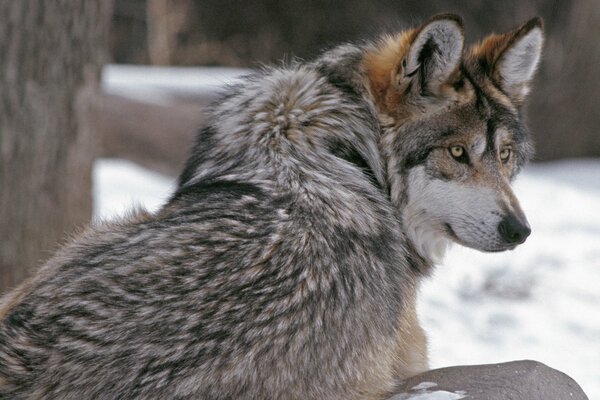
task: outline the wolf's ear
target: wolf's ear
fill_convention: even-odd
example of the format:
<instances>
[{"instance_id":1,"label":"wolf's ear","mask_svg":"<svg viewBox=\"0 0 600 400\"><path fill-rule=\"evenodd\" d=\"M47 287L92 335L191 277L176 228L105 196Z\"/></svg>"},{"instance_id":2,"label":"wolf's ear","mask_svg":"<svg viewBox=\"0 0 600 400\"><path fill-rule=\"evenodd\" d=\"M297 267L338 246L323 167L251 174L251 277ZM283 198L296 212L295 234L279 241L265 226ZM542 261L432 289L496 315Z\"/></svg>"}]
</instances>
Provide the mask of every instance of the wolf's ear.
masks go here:
<instances>
[{"instance_id":1,"label":"wolf's ear","mask_svg":"<svg viewBox=\"0 0 600 400\"><path fill-rule=\"evenodd\" d=\"M542 19L538 17L531 20L519 27L503 35L494 34L489 36L471 50L471 54L476 56L489 75L513 101L522 102L529 91L529 86L540 60L544 40Z\"/></svg>"},{"instance_id":2,"label":"wolf's ear","mask_svg":"<svg viewBox=\"0 0 600 400\"><path fill-rule=\"evenodd\" d=\"M366 53L363 62L363 67L367 73L369 88L379 108L401 119L409 115L411 107L402 107L408 103L421 104L424 96L442 98L448 88L452 88L453 76L459 76L464 40L462 18L452 14L441 14L431 18L417 28L402 32L392 36L385 36Z\"/></svg>"},{"instance_id":3,"label":"wolf's ear","mask_svg":"<svg viewBox=\"0 0 600 400\"><path fill-rule=\"evenodd\" d=\"M459 68L461 60L464 42L463 24L461 18L452 14L443 14L432 17L415 30L413 39L398 71L402 76L397 77L400 85L409 78L418 85L421 95L434 94L439 94L441 87L447 83L449 79Z\"/></svg>"}]
</instances>

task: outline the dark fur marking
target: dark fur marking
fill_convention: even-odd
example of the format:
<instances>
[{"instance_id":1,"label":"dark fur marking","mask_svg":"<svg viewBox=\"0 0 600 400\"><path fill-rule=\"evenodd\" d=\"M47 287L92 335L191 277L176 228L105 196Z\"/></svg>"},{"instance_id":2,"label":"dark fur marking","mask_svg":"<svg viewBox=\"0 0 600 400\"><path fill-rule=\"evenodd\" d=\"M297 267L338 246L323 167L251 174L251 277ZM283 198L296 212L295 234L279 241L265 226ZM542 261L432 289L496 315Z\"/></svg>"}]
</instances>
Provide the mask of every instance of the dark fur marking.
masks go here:
<instances>
[{"instance_id":1,"label":"dark fur marking","mask_svg":"<svg viewBox=\"0 0 600 400\"><path fill-rule=\"evenodd\" d=\"M420 72L419 76L420 84L420 94L423 96L428 96L429 92L427 87L426 80L428 78L431 60L432 56L436 53L440 52L439 48L437 44L433 39L429 39L425 44L418 57L418 61L420 66Z\"/></svg>"},{"instance_id":2,"label":"dark fur marking","mask_svg":"<svg viewBox=\"0 0 600 400\"><path fill-rule=\"evenodd\" d=\"M352 85L349 79L345 76L338 70L334 69L327 65L322 64L317 67L317 71L326 78L329 83L336 88L346 95L354 101L363 102L362 97L358 92L356 88ZM355 64L359 62L360 58L356 57L355 56L356 60L350 59L348 63Z\"/></svg>"},{"instance_id":3,"label":"dark fur marking","mask_svg":"<svg viewBox=\"0 0 600 400\"><path fill-rule=\"evenodd\" d=\"M264 192L255 185L245 182L229 180L215 180L213 181L202 181L192 185L181 187L177 190L169 202L170 204L179 200L184 197L201 198L208 196L218 196L224 194L232 195L237 198L246 195L253 196L261 198L264 197Z\"/></svg>"},{"instance_id":4,"label":"dark fur marking","mask_svg":"<svg viewBox=\"0 0 600 400\"><path fill-rule=\"evenodd\" d=\"M523 143L528 141L528 134L524 126L517 115L498 102L493 97L487 96L469 73L466 67L462 64L461 69L465 78L470 82L474 89L476 97L476 106L479 112L486 116L486 152L495 152L495 132L501 125L510 132L515 143ZM494 87L498 90L504 93L496 83L493 83ZM480 66L482 69L486 66Z\"/></svg>"},{"instance_id":5,"label":"dark fur marking","mask_svg":"<svg viewBox=\"0 0 600 400\"><path fill-rule=\"evenodd\" d=\"M456 239L454 240L458 240L458 237L452 228L450 224L446 223L445 222L444 226L446 233L450 236L454 238Z\"/></svg>"},{"instance_id":6,"label":"dark fur marking","mask_svg":"<svg viewBox=\"0 0 600 400\"><path fill-rule=\"evenodd\" d=\"M505 107L489 98L488 102L492 110L491 117L486 121L487 125L487 142L486 151L495 152L495 134L498 128L502 126L509 132L514 142L518 143L526 141L528 136L523 124L519 121L518 117Z\"/></svg>"},{"instance_id":7,"label":"dark fur marking","mask_svg":"<svg viewBox=\"0 0 600 400\"><path fill-rule=\"evenodd\" d=\"M350 147L349 145L338 140L334 140L329 146L330 150L332 154L348 162L357 166L374 186L381 190L382 188L375 175L371 167L366 160L355 147ZM327 79L328 83L346 95L348 99L359 104L363 107L367 108L364 100L352 83L350 79L342 74L339 70L333 69L329 66L323 64L318 66L317 71ZM346 64L352 65L357 64L362 60L358 54L346 60ZM373 129L377 129L375 120Z\"/></svg>"},{"instance_id":8,"label":"dark fur marking","mask_svg":"<svg viewBox=\"0 0 600 400\"><path fill-rule=\"evenodd\" d=\"M461 64L461 69L462 75L472 86L475 93L475 105L477 110L481 113L487 114L487 99L485 94L483 91L475 81L464 64Z\"/></svg>"},{"instance_id":9,"label":"dark fur marking","mask_svg":"<svg viewBox=\"0 0 600 400\"><path fill-rule=\"evenodd\" d=\"M10 326L14 329L20 329L24 327L28 324L28 321L32 319L33 315L33 310L29 307L21 305L19 308L10 311L5 317L5 325Z\"/></svg>"},{"instance_id":10,"label":"dark fur marking","mask_svg":"<svg viewBox=\"0 0 600 400\"><path fill-rule=\"evenodd\" d=\"M457 81L453 83L453 87L455 91L459 91L463 88L465 83L464 80L464 78L461 74L461 76Z\"/></svg>"},{"instance_id":11,"label":"dark fur marking","mask_svg":"<svg viewBox=\"0 0 600 400\"><path fill-rule=\"evenodd\" d=\"M432 147L428 147L411 153L404 159L403 169L408 170L424 163L433 149Z\"/></svg>"},{"instance_id":12,"label":"dark fur marking","mask_svg":"<svg viewBox=\"0 0 600 400\"><path fill-rule=\"evenodd\" d=\"M196 137L196 141L193 148L190 156L187 161L183 170L178 179L178 186L181 187L191 179L201 163L205 160L208 150L214 147L214 137L215 133L214 128L208 126L201 130Z\"/></svg>"},{"instance_id":13,"label":"dark fur marking","mask_svg":"<svg viewBox=\"0 0 600 400\"><path fill-rule=\"evenodd\" d=\"M498 122L495 118L491 118L487 120L486 125L486 142L487 140L486 147L486 151L490 152L494 152L495 150L495 135L497 127Z\"/></svg>"},{"instance_id":14,"label":"dark fur marking","mask_svg":"<svg viewBox=\"0 0 600 400\"><path fill-rule=\"evenodd\" d=\"M369 164L356 148L349 148L346 144L339 141L336 141L330 145L330 149L333 155L346 161L358 167L370 182L374 186L381 190L382 188Z\"/></svg>"},{"instance_id":15,"label":"dark fur marking","mask_svg":"<svg viewBox=\"0 0 600 400\"><path fill-rule=\"evenodd\" d=\"M457 134L456 130L452 128L449 128L444 130L438 135L442 138L446 138L451 137Z\"/></svg>"}]
</instances>

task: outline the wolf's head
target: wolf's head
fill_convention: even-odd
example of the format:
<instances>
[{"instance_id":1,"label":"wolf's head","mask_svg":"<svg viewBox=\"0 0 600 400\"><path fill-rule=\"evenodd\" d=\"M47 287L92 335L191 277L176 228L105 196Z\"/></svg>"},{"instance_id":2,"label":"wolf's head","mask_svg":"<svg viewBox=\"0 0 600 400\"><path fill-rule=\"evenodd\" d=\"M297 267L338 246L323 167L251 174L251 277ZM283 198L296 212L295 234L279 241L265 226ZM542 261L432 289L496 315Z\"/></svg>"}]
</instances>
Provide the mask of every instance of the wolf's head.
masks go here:
<instances>
[{"instance_id":1,"label":"wolf's head","mask_svg":"<svg viewBox=\"0 0 600 400\"><path fill-rule=\"evenodd\" d=\"M521 112L521 106L540 58L543 39L541 19L534 19L506 34L490 36L468 50L463 52L463 33L460 18L450 15L433 17L417 29L384 39L366 59L365 68L369 77L371 94L378 108L384 131L380 144L386 167L392 201L398 207L409 239L421 256L432 262L437 261L449 240L483 251L500 251L511 249L524 242L530 233L529 224L510 186L511 181L531 155L531 148Z\"/></svg>"}]
</instances>

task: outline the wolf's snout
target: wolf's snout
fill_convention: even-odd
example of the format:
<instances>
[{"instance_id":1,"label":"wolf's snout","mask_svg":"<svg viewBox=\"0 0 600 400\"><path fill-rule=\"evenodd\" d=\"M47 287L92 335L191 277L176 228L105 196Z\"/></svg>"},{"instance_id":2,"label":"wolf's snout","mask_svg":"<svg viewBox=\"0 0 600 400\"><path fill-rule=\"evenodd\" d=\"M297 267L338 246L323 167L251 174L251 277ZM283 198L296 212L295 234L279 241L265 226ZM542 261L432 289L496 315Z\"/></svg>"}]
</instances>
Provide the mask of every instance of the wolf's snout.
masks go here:
<instances>
[{"instance_id":1,"label":"wolf's snout","mask_svg":"<svg viewBox=\"0 0 600 400\"><path fill-rule=\"evenodd\" d=\"M518 218L513 214L509 214L500 222L498 226L498 230L500 234L504 241L511 244L523 244L531 232L531 229L529 225L526 220L522 220Z\"/></svg>"}]
</instances>

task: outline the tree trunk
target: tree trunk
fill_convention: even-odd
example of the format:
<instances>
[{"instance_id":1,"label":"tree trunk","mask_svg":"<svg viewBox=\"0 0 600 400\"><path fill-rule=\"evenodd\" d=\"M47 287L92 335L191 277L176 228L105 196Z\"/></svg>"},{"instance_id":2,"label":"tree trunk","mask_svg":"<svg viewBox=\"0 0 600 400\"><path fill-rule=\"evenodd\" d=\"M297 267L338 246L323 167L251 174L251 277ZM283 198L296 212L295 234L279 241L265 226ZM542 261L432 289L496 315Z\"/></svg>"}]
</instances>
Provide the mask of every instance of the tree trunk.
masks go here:
<instances>
[{"instance_id":1,"label":"tree trunk","mask_svg":"<svg viewBox=\"0 0 600 400\"><path fill-rule=\"evenodd\" d=\"M58 242L76 227L86 224L91 217L91 172L94 150L93 134L89 117L89 100L99 88L100 67L105 61L112 2L104 0L69 1L65 0L0 0L0 293L14 286L33 272L35 268L55 250Z\"/></svg>"},{"instance_id":2,"label":"tree trunk","mask_svg":"<svg viewBox=\"0 0 600 400\"><path fill-rule=\"evenodd\" d=\"M548 160L569 157L596 157L600 155L600 137L598 130L600 123L600 79L598 79L598 66L600 62L600 21L600 2L596 0L581 0L573 2L560 2L556 0L555 18L549 18L546 24L547 38L539 76L533 91L529 112L531 116L531 126L536 139L537 159Z\"/></svg>"}]
</instances>

